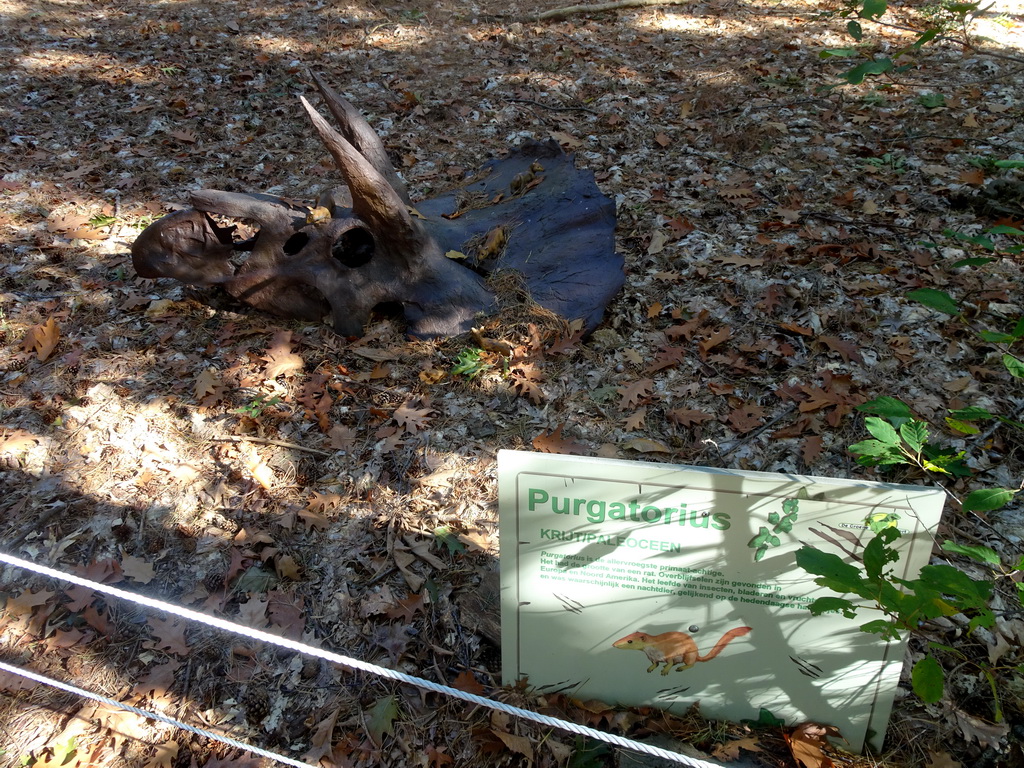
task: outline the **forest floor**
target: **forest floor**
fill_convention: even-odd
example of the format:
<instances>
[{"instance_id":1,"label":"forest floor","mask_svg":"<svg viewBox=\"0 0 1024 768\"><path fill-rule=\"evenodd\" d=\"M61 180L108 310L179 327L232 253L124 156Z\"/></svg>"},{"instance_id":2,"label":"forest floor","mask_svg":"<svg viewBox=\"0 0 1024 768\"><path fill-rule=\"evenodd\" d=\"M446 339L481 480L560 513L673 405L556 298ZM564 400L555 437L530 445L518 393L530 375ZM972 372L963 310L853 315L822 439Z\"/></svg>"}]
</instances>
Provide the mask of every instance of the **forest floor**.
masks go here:
<instances>
[{"instance_id":1,"label":"forest floor","mask_svg":"<svg viewBox=\"0 0 1024 768\"><path fill-rule=\"evenodd\" d=\"M795 765L783 732L571 702L500 689L495 451L540 449L681 464L919 483L932 481L910 472L861 468L847 448L865 436L860 402L897 396L933 425L934 439L963 450L972 474L947 483L958 496L975 487L1019 488L1024 472L1022 431L998 421L973 436L947 426L946 410L975 406L1021 421L1024 391L1000 361L1007 345L980 338L978 328L1009 332L1022 315L1020 239L996 234L987 250L978 237L993 226L1022 227L1022 170L995 163L1024 159L1024 20L1020 3L998 2L975 22L971 47L941 41L925 46L900 76L828 89L851 64L818 53L850 45L838 2L719 0L536 20L552 2L138 2L0 0L0 251L0 550L468 690L497 696L635 737L669 735L721 763L741 755L769 766ZM524 138L556 139L617 203L617 242L627 277L597 333L581 341L566 323L490 323L485 333L532 354L531 376L517 379L485 353L475 378L451 371L470 338L410 342L399 318L377 317L359 339L337 337L326 325L280 321L208 291L136 276L128 250L140 230L202 189L268 192L307 202L340 180L297 102L313 95L311 68L368 115L416 200L449 188ZM3 660L313 763L359 766L567 765L573 738L455 702L172 620L8 568L4 571L0 650ZM941 621L910 642L911 660L927 638L949 647L947 693L930 705L901 688L882 754L864 759L829 748L830 760L847 766L1014 766L1024 759L1024 616L1006 591L997 628L981 635ZM223 745L6 675L0 676L0 765L214 766L259 764ZM937 538L990 546L1009 564L1020 560L1024 519L1019 500L999 511L965 516L951 503ZM864 27L868 54L906 47L930 10L915 3ZM947 292L964 312L956 318L905 298L920 287ZM577 755L571 765L602 765L598 756ZM999 713L985 674L997 682Z\"/></svg>"}]
</instances>

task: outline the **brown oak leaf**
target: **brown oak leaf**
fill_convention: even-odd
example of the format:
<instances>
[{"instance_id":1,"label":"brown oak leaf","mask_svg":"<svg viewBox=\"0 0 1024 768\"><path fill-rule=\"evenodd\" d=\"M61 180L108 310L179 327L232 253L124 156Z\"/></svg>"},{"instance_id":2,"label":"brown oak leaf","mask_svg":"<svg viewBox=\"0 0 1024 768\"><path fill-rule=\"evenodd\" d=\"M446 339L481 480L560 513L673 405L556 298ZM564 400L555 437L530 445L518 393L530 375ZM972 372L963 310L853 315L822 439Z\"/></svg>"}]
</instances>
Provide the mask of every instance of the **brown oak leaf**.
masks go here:
<instances>
[{"instance_id":1,"label":"brown oak leaf","mask_svg":"<svg viewBox=\"0 0 1024 768\"><path fill-rule=\"evenodd\" d=\"M753 752L761 752L762 750L758 737L753 735L749 735L736 739L732 740L716 746L712 753L712 757L720 760L729 761L739 760L741 754L741 748Z\"/></svg>"},{"instance_id":2,"label":"brown oak leaf","mask_svg":"<svg viewBox=\"0 0 1024 768\"><path fill-rule=\"evenodd\" d=\"M829 744L825 739L826 736L840 737L837 727L821 725L814 723L805 723L798 726L784 736L794 758L804 768L831 768L835 764L821 749Z\"/></svg>"},{"instance_id":3,"label":"brown oak leaf","mask_svg":"<svg viewBox=\"0 0 1024 768\"><path fill-rule=\"evenodd\" d=\"M823 449L823 438L818 435L809 435L804 440L801 456L805 465L810 466L818 459Z\"/></svg>"},{"instance_id":4,"label":"brown oak leaf","mask_svg":"<svg viewBox=\"0 0 1024 768\"><path fill-rule=\"evenodd\" d=\"M319 765L322 759L331 757L333 750L333 743L332 736L336 722L340 712L340 707L318 723L314 729L310 738L310 749L303 755L302 760L313 765Z\"/></svg>"},{"instance_id":5,"label":"brown oak leaf","mask_svg":"<svg viewBox=\"0 0 1024 768\"><path fill-rule=\"evenodd\" d=\"M431 407L415 408L413 403L424 404L417 399L413 398L406 401L394 411L393 418L404 431L410 434L414 434L424 429L433 411Z\"/></svg>"},{"instance_id":6,"label":"brown oak leaf","mask_svg":"<svg viewBox=\"0 0 1024 768\"><path fill-rule=\"evenodd\" d=\"M132 691L133 695L142 697L151 696L155 699L160 700L168 699L168 693L175 680L175 672L181 667L181 663L174 659L170 659L164 663L156 665L139 677Z\"/></svg>"},{"instance_id":7,"label":"brown oak leaf","mask_svg":"<svg viewBox=\"0 0 1024 768\"><path fill-rule=\"evenodd\" d=\"M623 425L623 428L628 431L632 431L640 429L643 427L645 421L647 410L644 406L626 418Z\"/></svg>"},{"instance_id":8,"label":"brown oak leaf","mask_svg":"<svg viewBox=\"0 0 1024 768\"><path fill-rule=\"evenodd\" d=\"M835 336L821 336L817 339L827 345L831 350L840 354L844 362L864 363L864 361L855 344Z\"/></svg>"},{"instance_id":9,"label":"brown oak leaf","mask_svg":"<svg viewBox=\"0 0 1024 768\"><path fill-rule=\"evenodd\" d=\"M29 329L21 345L23 352L35 352L39 361L44 362L51 356L60 339L60 332L58 324L54 318L50 317L45 323L33 326Z\"/></svg>"},{"instance_id":10,"label":"brown oak leaf","mask_svg":"<svg viewBox=\"0 0 1024 768\"><path fill-rule=\"evenodd\" d=\"M143 643L143 647L160 650L183 657L188 656L191 649L185 638L185 632L189 624L184 620L174 617L164 619L157 617L150 617L148 621L154 639Z\"/></svg>"},{"instance_id":11,"label":"brown oak leaf","mask_svg":"<svg viewBox=\"0 0 1024 768\"><path fill-rule=\"evenodd\" d=\"M543 433L533 439L532 444L535 449L541 452L578 455L589 454L589 447L585 445L563 437L562 432L566 424L562 424L549 433Z\"/></svg>"},{"instance_id":12,"label":"brown oak leaf","mask_svg":"<svg viewBox=\"0 0 1024 768\"><path fill-rule=\"evenodd\" d=\"M683 361L685 354L685 348L681 346L676 346L668 345L659 349L654 360L645 372L649 374L678 365Z\"/></svg>"},{"instance_id":13,"label":"brown oak leaf","mask_svg":"<svg viewBox=\"0 0 1024 768\"><path fill-rule=\"evenodd\" d=\"M275 333L267 350L267 354L259 359L267 363L265 374L267 378L273 379L283 375L289 378L296 376L303 369L303 359L292 351L291 331L283 330Z\"/></svg>"},{"instance_id":14,"label":"brown oak leaf","mask_svg":"<svg viewBox=\"0 0 1024 768\"><path fill-rule=\"evenodd\" d=\"M630 384L617 388L617 392L623 397L620 403L620 408L627 409L633 409L649 399L653 393L654 381L649 378L644 378Z\"/></svg>"},{"instance_id":15,"label":"brown oak leaf","mask_svg":"<svg viewBox=\"0 0 1024 768\"><path fill-rule=\"evenodd\" d=\"M155 569L152 563L147 562L145 559L124 554L122 557L121 565L124 575L137 582L144 584L148 584L155 577Z\"/></svg>"},{"instance_id":16,"label":"brown oak leaf","mask_svg":"<svg viewBox=\"0 0 1024 768\"><path fill-rule=\"evenodd\" d=\"M690 409L675 409L670 411L666 415L669 420L681 426L686 427L697 426L707 421L713 420L715 417L700 410Z\"/></svg>"},{"instance_id":17,"label":"brown oak leaf","mask_svg":"<svg viewBox=\"0 0 1024 768\"><path fill-rule=\"evenodd\" d=\"M484 687L476 678L470 670L465 670L456 676L452 684L455 688L464 692L480 696L484 695L486 691Z\"/></svg>"},{"instance_id":18,"label":"brown oak leaf","mask_svg":"<svg viewBox=\"0 0 1024 768\"><path fill-rule=\"evenodd\" d=\"M749 432L761 425L765 408L754 403L745 403L731 411L727 420L729 424L736 433L743 434Z\"/></svg>"},{"instance_id":19,"label":"brown oak leaf","mask_svg":"<svg viewBox=\"0 0 1024 768\"><path fill-rule=\"evenodd\" d=\"M784 287L780 284L771 284L766 290L764 298L755 306L770 315L774 313L774 311L781 301L784 294Z\"/></svg>"},{"instance_id":20,"label":"brown oak leaf","mask_svg":"<svg viewBox=\"0 0 1024 768\"><path fill-rule=\"evenodd\" d=\"M213 405L217 399L221 398L225 389L217 371L211 367L203 371L197 378L194 388L194 394L196 401L203 403L205 405ZM209 396L214 396L214 402L202 402Z\"/></svg>"},{"instance_id":21,"label":"brown oak leaf","mask_svg":"<svg viewBox=\"0 0 1024 768\"><path fill-rule=\"evenodd\" d=\"M154 755L147 759L141 768L172 768L177 757L179 749L178 743L173 740L169 740L161 744L156 745Z\"/></svg>"},{"instance_id":22,"label":"brown oak leaf","mask_svg":"<svg viewBox=\"0 0 1024 768\"><path fill-rule=\"evenodd\" d=\"M273 626L288 630L288 634L297 637L301 637L305 629L305 621L304 600L300 595L275 590L268 593L268 599L266 614Z\"/></svg>"},{"instance_id":23,"label":"brown oak leaf","mask_svg":"<svg viewBox=\"0 0 1024 768\"><path fill-rule=\"evenodd\" d=\"M706 359L708 352L715 347L725 342L731 337L732 333L731 327L726 326L711 334L708 338L703 341L699 342L698 346L702 359Z\"/></svg>"}]
</instances>

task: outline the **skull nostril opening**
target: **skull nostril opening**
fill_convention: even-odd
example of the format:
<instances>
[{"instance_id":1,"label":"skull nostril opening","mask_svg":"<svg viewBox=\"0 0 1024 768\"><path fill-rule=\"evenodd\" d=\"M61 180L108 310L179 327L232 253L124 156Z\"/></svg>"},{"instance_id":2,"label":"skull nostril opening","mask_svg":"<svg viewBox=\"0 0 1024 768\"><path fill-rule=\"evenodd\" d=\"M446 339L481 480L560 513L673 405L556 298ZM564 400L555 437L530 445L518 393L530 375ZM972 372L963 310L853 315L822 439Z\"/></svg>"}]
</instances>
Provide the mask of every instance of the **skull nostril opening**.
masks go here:
<instances>
[{"instance_id":1,"label":"skull nostril opening","mask_svg":"<svg viewBox=\"0 0 1024 768\"><path fill-rule=\"evenodd\" d=\"M305 232L297 232L287 239L283 246L283 250L286 255L294 255L300 252L307 244L310 238Z\"/></svg>"},{"instance_id":2,"label":"skull nostril opening","mask_svg":"<svg viewBox=\"0 0 1024 768\"><path fill-rule=\"evenodd\" d=\"M355 227L344 231L332 246L332 256L345 266L352 268L363 266L371 260L375 251L375 245L372 235L365 229L361 227Z\"/></svg>"}]
</instances>

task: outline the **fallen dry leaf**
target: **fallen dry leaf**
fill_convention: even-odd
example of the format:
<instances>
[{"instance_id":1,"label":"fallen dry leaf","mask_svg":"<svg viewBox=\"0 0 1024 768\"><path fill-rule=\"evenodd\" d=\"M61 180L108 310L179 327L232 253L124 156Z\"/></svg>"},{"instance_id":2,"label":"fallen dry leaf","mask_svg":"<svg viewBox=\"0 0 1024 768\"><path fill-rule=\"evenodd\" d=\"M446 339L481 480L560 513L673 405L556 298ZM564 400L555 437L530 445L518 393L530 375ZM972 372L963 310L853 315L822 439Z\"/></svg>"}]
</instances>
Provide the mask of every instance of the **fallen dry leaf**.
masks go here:
<instances>
[{"instance_id":1,"label":"fallen dry leaf","mask_svg":"<svg viewBox=\"0 0 1024 768\"><path fill-rule=\"evenodd\" d=\"M622 397L620 407L624 409L631 409L636 407L651 397L653 393L654 381L649 378L644 378L624 386L618 387L617 391Z\"/></svg>"},{"instance_id":2,"label":"fallen dry leaf","mask_svg":"<svg viewBox=\"0 0 1024 768\"><path fill-rule=\"evenodd\" d=\"M501 731L491 730L505 745L511 751L522 755L529 761L533 761L533 749L531 741L525 737L507 733Z\"/></svg>"},{"instance_id":3,"label":"fallen dry leaf","mask_svg":"<svg viewBox=\"0 0 1024 768\"><path fill-rule=\"evenodd\" d=\"M310 748L302 757L302 761L315 765L319 764L322 759L331 756L333 749L332 735L340 712L340 708L334 710L328 716L324 718L315 726L309 739Z\"/></svg>"},{"instance_id":4,"label":"fallen dry leaf","mask_svg":"<svg viewBox=\"0 0 1024 768\"><path fill-rule=\"evenodd\" d=\"M23 351L28 352L34 351L39 361L44 362L50 357L60 340L60 331L59 326L54 318L50 317L46 322L30 328L21 344Z\"/></svg>"},{"instance_id":5,"label":"fallen dry leaf","mask_svg":"<svg viewBox=\"0 0 1024 768\"><path fill-rule=\"evenodd\" d=\"M725 742L716 746L712 753L712 757L720 760L731 761L739 759L741 755L741 750L747 750L753 752L761 752L762 748L756 735L748 735L743 737Z\"/></svg>"},{"instance_id":6,"label":"fallen dry leaf","mask_svg":"<svg viewBox=\"0 0 1024 768\"><path fill-rule=\"evenodd\" d=\"M533 447L540 452L576 455L583 455L589 453L589 447L568 438L564 438L562 434L565 423L548 433L543 433L534 438L532 442Z\"/></svg>"},{"instance_id":7,"label":"fallen dry leaf","mask_svg":"<svg viewBox=\"0 0 1024 768\"><path fill-rule=\"evenodd\" d=\"M669 420L684 427L698 426L703 423L714 420L714 416L699 410L693 409L676 409L668 411L666 415Z\"/></svg>"},{"instance_id":8,"label":"fallen dry leaf","mask_svg":"<svg viewBox=\"0 0 1024 768\"><path fill-rule=\"evenodd\" d=\"M643 453L671 453L672 449L663 443L658 441L647 438L636 438L628 441L621 447Z\"/></svg>"},{"instance_id":9,"label":"fallen dry leaf","mask_svg":"<svg viewBox=\"0 0 1024 768\"><path fill-rule=\"evenodd\" d=\"M293 377L302 371L303 361L300 356L292 352L291 331L283 330L275 333L272 338L266 354L261 359L267 363L265 372L268 379L273 379L283 375L288 378Z\"/></svg>"},{"instance_id":10,"label":"fallen dry leaf","mask_svg":"<svg viewBox=\"0 0 1024 768\"><path fill-rule=\"evenodd\" d=\"M172 768L177 757L179 749L178 743L173 740L169 740L160 744L156 745L154 754L143 763L143 768Z\"/></svg>"},{"instance_id":11,"label":"fallen dry leaf","mask_svg":"<svg viewBox=\"0 0 1024 768\"><path fill-rule=\"evenodd\" d=\"M400 427L406 432L410 434L414 434L426 428L429 419L434 410L430 407L420 408L413 407L413 402L419 402L419 400L414 398L406 401L394 411L393 417Z\"/></svg>"},{"instance_id":12,"label":"fallen dry leaf","mask_svg":"<svg viewBox=\"0 0 1024 768\"><path fill-rule=\"evenodd\" d=\"M40 442L41 438L24 429L17 429L0 439L0 456L7 455L13 456L28 450L36 444Z\"/></svg>"},{"instance_id":13,"label":"fallen dry leaf","mask_svg":"<svg viewBox=\"0 0 1024 768\"><path fill-rule=\"evenodd\" d=\"M835 763L821 750L829 744L825 736L840 737L840 731L833 726L822 725L814 723L805 723L798 726L788 733L783 734L793 756L797 763L805 768L832 768Z\"/></svg>"},{"instance_id":14,"label":"fallen dry leaf","mask_svg":"<svg viewBox=\"0 0 1024 768\"><path fill-rule=\"evenodd\" d=\"M122 554L121 567L124 575L139 583L148 584L154 577L155 573L155 569L152 563L148 562L142 558L138 558L130 555Z\"/></svg>"}]
</instances>

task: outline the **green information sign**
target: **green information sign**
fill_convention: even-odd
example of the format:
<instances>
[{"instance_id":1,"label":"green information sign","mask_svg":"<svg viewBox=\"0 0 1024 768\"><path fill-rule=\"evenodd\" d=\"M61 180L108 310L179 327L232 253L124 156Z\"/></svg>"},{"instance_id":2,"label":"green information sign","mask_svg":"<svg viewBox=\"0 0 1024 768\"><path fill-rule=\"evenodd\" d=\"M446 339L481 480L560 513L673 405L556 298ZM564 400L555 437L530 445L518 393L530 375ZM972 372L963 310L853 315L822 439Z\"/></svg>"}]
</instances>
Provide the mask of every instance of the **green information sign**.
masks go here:
<instances>
[{"instance_id":1,"label":"green information sign","mask_svg":"<svg viewBox=\"0 0 1024 768\"><path fill-rule=\"evenodd\" d=\"M938 488L509 451L498 453L501 558L503 671L506 684L526 676L532 685L565 687L576 697L632 705L655 705L681 713L696 701L705 715L733 720L757 719L762 708L790 724L809 721L836 725L856 751L868 740L880 748L901 670L905 642L883 642L840 614L811 615L806 606L818 597L832 595L795 564L795 552L805 543L853 562L871 536L863 521L871 514L898 514L900 559L894 575L912 579L927 562L945 498Z\"/></svg>"}]
</instances>

